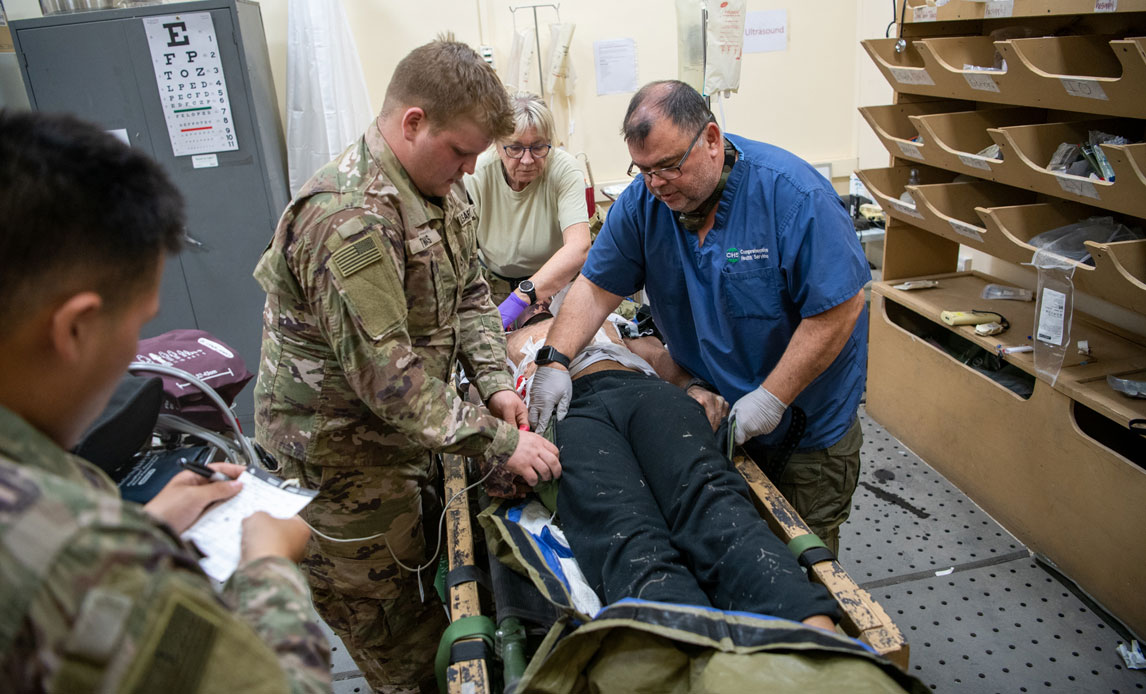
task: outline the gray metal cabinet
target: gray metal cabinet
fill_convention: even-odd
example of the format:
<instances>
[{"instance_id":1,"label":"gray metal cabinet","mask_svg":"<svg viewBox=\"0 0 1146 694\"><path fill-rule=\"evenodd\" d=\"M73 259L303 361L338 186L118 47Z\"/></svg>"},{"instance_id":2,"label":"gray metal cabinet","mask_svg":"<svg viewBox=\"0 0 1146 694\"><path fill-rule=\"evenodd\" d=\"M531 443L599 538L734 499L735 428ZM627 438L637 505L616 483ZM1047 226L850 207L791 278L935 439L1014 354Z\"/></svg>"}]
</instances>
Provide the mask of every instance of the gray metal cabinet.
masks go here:
<instances>
[{"instance_id":1,"label":"gray metal cabinet","mask_svg":"<svg viewBox=\"0 0 1146 694\"><path fill-rule=\"evenodd\" d=\"M195 327L211 332L237 349L253 372L258 366L263 293L250 275L289 199L282 131L258 3L235 0L206 0L119 10L63 14L11 23L18 59L33 110L69 112L111 130L125 130L132 145L148 152L166 169L186 198L189 242L181 256L169 260L163 280L160 315L145 327L145 337L173 329ZM224 72L238 150L216 152L217 166L196 169L190 156L174 156L144 26L144 17L210 12ZM239 418L249 423L253 409L249 389L237 399Z\"/></svg>"}]
</instances>

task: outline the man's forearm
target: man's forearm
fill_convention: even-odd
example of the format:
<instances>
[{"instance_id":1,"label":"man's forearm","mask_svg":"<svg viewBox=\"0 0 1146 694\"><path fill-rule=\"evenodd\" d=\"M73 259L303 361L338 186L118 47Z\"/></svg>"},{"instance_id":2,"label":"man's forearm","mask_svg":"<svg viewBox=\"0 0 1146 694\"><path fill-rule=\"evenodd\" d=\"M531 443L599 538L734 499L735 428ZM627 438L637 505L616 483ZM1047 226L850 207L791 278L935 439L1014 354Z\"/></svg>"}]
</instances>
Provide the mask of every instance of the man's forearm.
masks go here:
<instances>
[{"instance_id":1,"label":"man's forearm","mask_svg":"<svg viewBox=\"0 0 1146 694\"><path fill-rule=\"evenodd\" d=\"M557 317L546 339L546 344L552 346L560 352L572 358L585 346L609 313L619 305L622 298L598 287L583 276L579 276L570 290L561 306Z\"/></svg>"},{"instance_id":2,"label":"man's forearm","mask_svg":"<svg viewBox=\"0 0 1146 694\"><path fill-rule=\"evenodd\" d=\"M851 335L864 304L864 295L862 290L850 299L822 313L803 319L794 334L779 362L761 385L784 403L792 403L799 394L835 360Z\"/></svg>"}]
</instances>

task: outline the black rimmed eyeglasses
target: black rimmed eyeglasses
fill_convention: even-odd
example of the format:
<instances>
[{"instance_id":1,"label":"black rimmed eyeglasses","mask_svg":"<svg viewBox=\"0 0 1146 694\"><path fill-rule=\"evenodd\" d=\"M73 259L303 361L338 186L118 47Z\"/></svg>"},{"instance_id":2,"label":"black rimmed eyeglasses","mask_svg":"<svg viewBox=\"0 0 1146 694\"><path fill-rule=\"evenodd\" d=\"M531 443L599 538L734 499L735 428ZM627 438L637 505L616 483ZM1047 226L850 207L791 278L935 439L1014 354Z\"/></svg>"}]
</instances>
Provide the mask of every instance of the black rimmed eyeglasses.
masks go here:
<instances>
[{"instance_id":1,"label":"black rimmed eyeglasses","mask_svg":"<svg viewBox=\"0 0 1146 694\"><path fill-rule=\"evenodd\" d=\"M510 158L515 159L519 159L523 157L525 152L528 150L533 158L537 159L544 158L547 156L552 147L550 144L536 144L528 147L516 144L504 145L503 149Z\"/></svg>"},{"instance_id":2,"label":"black rimmed eyeglasses","mask_svg":"<svg viewBox=\"0 0 1146 694\"><path fill-rule=\"evenodd\" d=\"M655 170L645 170L632 162L627 171L627 175L634 178L640 175L644 175L646 179L650 179L655 176L665 181L669 181L679 178L682 174L681 168L690 155L693 149L706 129L708 124L716 121L710 118L704 124L693 139L683 156L676 165Z\"/></svg>"}]
</instances>

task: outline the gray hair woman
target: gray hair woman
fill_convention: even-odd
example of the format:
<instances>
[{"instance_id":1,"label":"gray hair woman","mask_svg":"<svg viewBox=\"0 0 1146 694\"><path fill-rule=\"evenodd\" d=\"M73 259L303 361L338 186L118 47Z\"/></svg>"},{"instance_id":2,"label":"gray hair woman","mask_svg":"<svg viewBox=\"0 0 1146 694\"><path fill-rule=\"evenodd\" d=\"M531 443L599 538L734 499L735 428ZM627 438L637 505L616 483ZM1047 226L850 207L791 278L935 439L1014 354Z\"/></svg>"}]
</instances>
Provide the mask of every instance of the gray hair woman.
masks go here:
<instances>
[{"instance_id":1,"label":"gray hair woman","mask_svg":"<svg viewBox=\"0 0 1146 694\"><path fill-rule=\"evenodd\" d=\"M576 277L587 255L590 239L583 176L574 156L553 146L554 119L549 109L537 95L520 91L511 98L516 131L479 157L473 174L465 176L465 185L479 212L478 239L479 253L505 328L511 325L526 306L551 297Z\"/></svg>"}]
</instances>

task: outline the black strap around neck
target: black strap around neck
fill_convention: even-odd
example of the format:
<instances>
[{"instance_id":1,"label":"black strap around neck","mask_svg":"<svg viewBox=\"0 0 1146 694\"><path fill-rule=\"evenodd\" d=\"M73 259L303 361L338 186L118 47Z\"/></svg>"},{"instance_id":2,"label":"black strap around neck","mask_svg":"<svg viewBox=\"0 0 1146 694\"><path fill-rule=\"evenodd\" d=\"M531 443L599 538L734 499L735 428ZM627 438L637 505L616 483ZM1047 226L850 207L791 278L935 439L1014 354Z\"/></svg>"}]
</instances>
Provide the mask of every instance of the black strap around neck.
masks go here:
<instances>
[{"instance_id":1,"label":"black strap around neck","mask_svg":"<svg viewBox=\"0 0 1146 694\"><path fill-rule=\"evenodd\" d=\"M724 142L724 163L722 173L717 185L712 194L695 210L691 212L682 212L678 214L678 220L687 231L695 233L702 228L709 214L718 204L737 157L735 148L725 137Z\"/></svg>"}]
</instances>

